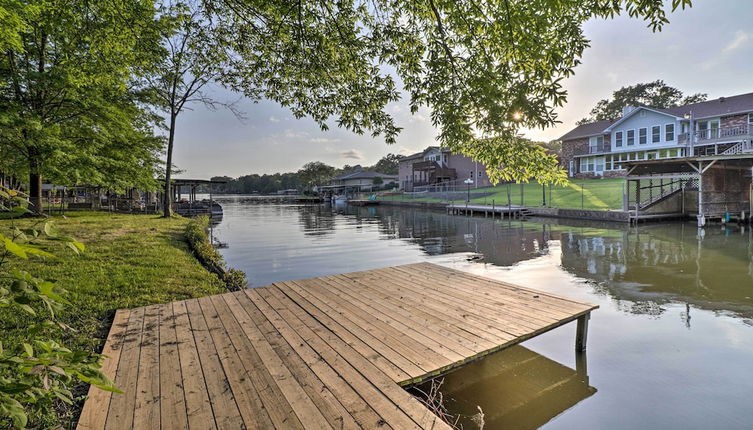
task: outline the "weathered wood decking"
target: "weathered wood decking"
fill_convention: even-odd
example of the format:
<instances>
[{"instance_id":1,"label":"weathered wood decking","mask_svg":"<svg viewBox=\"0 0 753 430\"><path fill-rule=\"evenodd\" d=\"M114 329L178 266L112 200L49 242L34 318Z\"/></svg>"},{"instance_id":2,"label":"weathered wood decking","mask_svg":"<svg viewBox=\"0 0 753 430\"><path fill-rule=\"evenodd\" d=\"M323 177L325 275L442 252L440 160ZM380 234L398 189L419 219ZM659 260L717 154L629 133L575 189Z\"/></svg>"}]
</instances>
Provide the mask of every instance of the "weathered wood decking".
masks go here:
<instances>
[{"instance_id":1,"label":"weathered wood decking","mask_svg":"<svg viewBox=\"0 0 753 430\"><path fill-rule=\"evenodd\" d=\"M271 286L117 312L104 352L108 357L103 368L125 394L113 394L92 388L79 421L78 429L136 429L345 428L449 428L401 387L442 373L578 318L580 344L584 345L587 316L596 306L430 264L422 263L311 279L276 283Z\"/></svg>"}]
</instances>

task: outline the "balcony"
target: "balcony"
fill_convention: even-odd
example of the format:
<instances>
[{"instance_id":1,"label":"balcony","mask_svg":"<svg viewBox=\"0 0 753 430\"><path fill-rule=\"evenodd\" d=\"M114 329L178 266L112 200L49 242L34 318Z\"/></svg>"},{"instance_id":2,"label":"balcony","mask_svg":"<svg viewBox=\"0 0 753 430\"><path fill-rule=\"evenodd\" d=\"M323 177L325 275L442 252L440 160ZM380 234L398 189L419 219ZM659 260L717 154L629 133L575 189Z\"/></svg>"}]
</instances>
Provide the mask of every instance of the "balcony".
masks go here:
<instances>
[{"instance_id":1,"label":"balcony","mask_svg":"<svg viewBox=\"0 0 753 430\"><path fill-rule=\"evenodd\" d=\"M703 130L699 130L692 133L693 144L700 145L712 144L720 142L731 141L746 139L753 137L753 127L749 124L739 126L714 128ZM678 135L678 144L682 144L686 145L691 143L689 133L682 133Z\"/></svg>"},{"instance_id":2,"label":"balcony","mask_svg":"<svg viewBox=\"0 0 753 430\"><path fill-rule=\"evenodd\" d=\"M599 144L597 145L590 145L582 149L576 151L575 155L581 155L602 154L611 152L610 144Z\"/></svg>"}]
</instances>

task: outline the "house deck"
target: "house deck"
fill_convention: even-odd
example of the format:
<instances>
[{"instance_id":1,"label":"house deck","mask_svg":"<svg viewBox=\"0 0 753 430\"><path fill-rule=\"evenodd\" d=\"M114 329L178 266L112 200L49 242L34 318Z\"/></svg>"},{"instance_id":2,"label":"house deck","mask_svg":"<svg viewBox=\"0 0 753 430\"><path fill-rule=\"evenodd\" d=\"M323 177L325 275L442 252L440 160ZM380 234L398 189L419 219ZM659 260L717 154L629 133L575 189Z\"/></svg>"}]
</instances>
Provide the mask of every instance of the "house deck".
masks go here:
<instances>
[{"instance_id":1,"label":"house deck","mask_svg":"<svg viewBox=\"0 0 753 430\"><path fill-rule=\"evenodd\" d=\"M426 263L422 263L302 280L276 283L270 286L117 312L103 352L107 357L103 368L123 394L91 389L79 422L78 429L183 428L217 429L264 428L450 428L400 386L413 384L447 372L493 352L520 342L574 320L579 320L576 347L584 349L588 315L597 306Z\"/></svg>"}]
</instances>

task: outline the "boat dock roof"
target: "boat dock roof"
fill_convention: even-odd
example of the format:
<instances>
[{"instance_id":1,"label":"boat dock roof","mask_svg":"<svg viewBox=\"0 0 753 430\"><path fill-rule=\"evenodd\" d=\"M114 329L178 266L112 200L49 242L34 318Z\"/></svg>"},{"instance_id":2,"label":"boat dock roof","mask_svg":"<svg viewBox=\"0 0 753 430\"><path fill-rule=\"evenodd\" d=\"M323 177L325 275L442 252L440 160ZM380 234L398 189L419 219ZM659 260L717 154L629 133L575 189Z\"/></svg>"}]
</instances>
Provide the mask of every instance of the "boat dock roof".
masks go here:
<instances>
[{"instance_id":1,"label":"boat dock roof","mask_svg":"<svg viewBox=\"0 0 753 430\"><path fill-rule=\"evenodd\" d=\"M78 429L239 428L351 428L442 429L450 427L401 387L424 381L574 320L578 320L578 347L584 349L587 317L597 306L427 263L420 263L310 279L274 283L270 286L190 300L117 311L105 348L104 370L123 393L112 393L92 388L78 424Z\"/></svg>"}]
</instances>

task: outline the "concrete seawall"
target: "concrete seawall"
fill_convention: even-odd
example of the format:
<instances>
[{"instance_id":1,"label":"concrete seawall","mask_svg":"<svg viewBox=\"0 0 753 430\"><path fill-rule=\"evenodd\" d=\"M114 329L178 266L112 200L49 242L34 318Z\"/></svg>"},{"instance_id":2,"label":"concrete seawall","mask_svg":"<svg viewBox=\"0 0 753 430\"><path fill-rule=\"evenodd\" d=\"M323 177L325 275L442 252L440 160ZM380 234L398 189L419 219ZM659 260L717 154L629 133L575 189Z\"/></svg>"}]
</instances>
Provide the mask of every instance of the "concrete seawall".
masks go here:
<instances>
[{"instance_id":1,"label":"concrete seawall","mask_svg":"<svg viewBox=\"0 0 753 430\"><path fill-rule=\"evenodd\" d=\"M531 215L541 217L546 217L590 220L614 222L629 222L629 216L627 212L621 211L606 211L592 210L570 209L539 207L526 207L527 212ZM400 206L444 211L449 204L438 202L386 201L381 199L378 204L388 206Z\"/></svg>"},{"instance_id":2,"label":"concrete seawall","mask_svg":"<svg viewBox=\"0 0 753 430\"><path fill-rule=\"evenodd\" d=\"M582 219L617 222L629 222L629 213L622 211L605 211L593 210L571 209L536 207L526 207L527 211L533 215L543 217L567 218L576 219Z\"/></svg>"}]
</instances>

